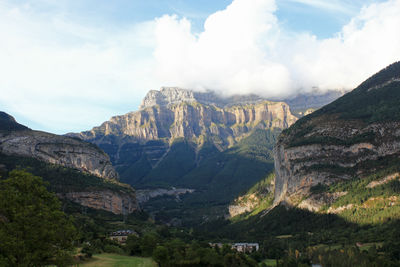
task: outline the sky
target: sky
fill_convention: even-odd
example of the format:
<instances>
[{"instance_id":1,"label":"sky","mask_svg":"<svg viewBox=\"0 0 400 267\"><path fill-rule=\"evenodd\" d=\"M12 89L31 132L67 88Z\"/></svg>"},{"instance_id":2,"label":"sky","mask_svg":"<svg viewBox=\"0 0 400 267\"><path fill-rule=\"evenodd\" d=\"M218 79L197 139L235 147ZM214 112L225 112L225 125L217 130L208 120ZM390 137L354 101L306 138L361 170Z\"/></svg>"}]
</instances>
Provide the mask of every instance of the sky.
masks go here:
<instances>
[{"instance_id":1,"label":"sky","mask_svg":"<svg viewBox=\"0 0 400 267\"><path fill-rule=\"evenodd\" d=\"M176 86L198 90L214 90L222 95L254 93L273 99L284 98L311 91L315 86L322 91L333 89L352 89L364 80L384 67L400 59L400 0L175 0L10 0L0 0L0 110L9 113L21 123L31 128L60 134L88 130L113 116L137 110L142 99L149 90L156 90L163 86Z\"/></svg>"}]
</instances>

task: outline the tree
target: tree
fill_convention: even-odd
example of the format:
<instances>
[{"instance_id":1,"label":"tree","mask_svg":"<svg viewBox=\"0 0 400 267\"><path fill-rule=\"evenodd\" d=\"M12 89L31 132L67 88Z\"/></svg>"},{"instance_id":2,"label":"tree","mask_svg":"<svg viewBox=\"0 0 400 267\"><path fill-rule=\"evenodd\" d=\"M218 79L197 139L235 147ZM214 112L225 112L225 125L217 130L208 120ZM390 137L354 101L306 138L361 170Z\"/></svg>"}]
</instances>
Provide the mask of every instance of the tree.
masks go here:
<instances>
[{"instance_id":1,"label":"tree","mask_svg":"<svg viewBox=\"0 0 400 267\"><path fill-rule=\"evenodd\" d=\"M162 246L158 246L154 249L153 254L153 259L161 266L163 266L168 260L168 250L166 247Z\"/></svg>"},{"instance_id":2,"label":"tree","mask_svg":"<svg viewBox=\"0 0 400 267\"><path fill-rule=\"evenodd\" d=\"M7 266L41 266L49 264L56 264L60 266L66 265L71 256L73 247L73 243L77 236L77 232L73 225L71 218L67 217L61 210L61 204L55 194L48 192L42 179L24 171L16 170L10 172L8 178L0 181L0 262Z\"/></svg>"}]
</instances>

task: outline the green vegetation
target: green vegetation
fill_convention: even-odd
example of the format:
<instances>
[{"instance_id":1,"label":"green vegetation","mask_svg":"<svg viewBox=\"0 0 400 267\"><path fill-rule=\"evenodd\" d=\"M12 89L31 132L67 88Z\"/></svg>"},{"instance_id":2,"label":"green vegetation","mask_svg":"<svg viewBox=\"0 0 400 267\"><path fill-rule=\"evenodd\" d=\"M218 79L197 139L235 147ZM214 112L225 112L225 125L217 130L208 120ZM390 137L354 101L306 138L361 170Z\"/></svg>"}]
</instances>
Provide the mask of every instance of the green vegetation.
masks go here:
<instances>
[{"instance_id":1,"label":"green vegetation","mask_svg":"<svg viewBox=\"0 0 400 267\"><path fill-rule=\"evenodd\" d=\"M73 225L71 218L67 217L61 210L61 203L53 193L48 192L41 178L32 175L23 171L11 171L7 179L0 181L0 266L42 266L48 264L56 264L59 266L64 266L70 262L74 241L77 237L77 232Z\"/></svg>"},{"instance_id":2,"label":"green vegetation","mask_svg":"<svg viewBox=\"0 0 400 267\"><path fill-rule=\"evenodd\" d=\"M333 208L343 207L347 206L345 210L339 215L349 221L359 224L381 224L392 220L396 220L400 219L400 203L396 202L400 192L400 180L394 179L380 185L373 187L367 187L370 182L381 180L388 176L394 175L400 172L400 160L396 157L390 157L379 161L386 167L376 171L372 174L366 177L358 177L345 181L338 181L330 186L322 185L317 185L310 190L314 193L333 192L347 192L347 194L336 200L331 206ZM328 207L323 210L326 211Z\"/></svg>"},{"instance_id":3,"label":"green vegetation","mask_svg":"<svg viewBox=\"0 0 400 267\"><path fill-rule=\"evenodd\" d=\"M371 77L354 90L330 104L317 111L314 116L321 114L330 114L341 113L340 117L344 119L360 119L368 123L380 121L387 121L400 120L400 113L399 98L400 100L399 81L393 81L400 78L400 62L396 62Z\"/></svg>"},{"instance_id":4,"label":"green vegetation","mask_svg":"<svg viewBox=\"0 0 400 267\"><path fill-rule=\"evenodd\" d=\"M243 214L239 216L232 218L233 221L243 220L255 215L268 209L272 206L274 198L274 189L272 184L275 178L275 174L271 173L265 178L258 182L247 191L247 193L236 199L233 204L238 204L245 203L249 201L254 202L255 208L249 212Z\"/></svg>"},{"instance_id":5,"label":"green vegetation","mask_svg":"<svg viewBox=\"0 0 400 267\"><path fill-rule=\"evenodd\" d=\"M155 232L149 232L140 237L130 236L127 241L126 249L130 255L142 256L146 257L151 256L161 266L224 266L228 267L233 266L258 266L255 259L243 253L239 253L231 249L230 245L225 245L221 248L217 247L213 248L206 242L200 242L193 239L193 236L182 231L173 233L164 227Z\"/></svg>"},{"instance_id":6,"label":"green vegetation","mask_svg":"<svg viewBox=\"0 0 400 267\"><path fill-rule=\"evenodd\" d=\"M273 259L265 259L267 260L263 260L259 265L260 266L275 267L277 266L277 260Z\"/></svg>"},{"instance_id":7,"label":"green vegetation","mask_svg":"<svg viewBox=\"0 0 400 267\"><path fill-rule=\"evenodd\" d=\"M356 143L363 142L375 142L375 135L371 132L364 133L349 140L342 140L327 136L313 136L305 138L306 135L325 118L325 122L334 118L337 122L344 121L352 121L353 124L365 125L369 123L380 122L400 121L400 73L400 61L389 66L376 74L367 80L358 87L340 98L307 116L304 117L297 121L295 125L284 131L284 136L290 136L288 146L297 146L320 143L329 144L344 145L349 146Z\"/></svg>"},{"instance_id":8,"label":"green vegetation","mask_svg":"<svg viewBox=\"0 0 400 267\"><path fill-rule=\"evenodd\" d=\"M226 206L239 196L245 194L253 185L266 178L273 168L273 159L272 150L276 139L280 131L277 129L268 131L257 129L247 137L242 139L238 144L225 151L220 152L216 149L215 145L208 141L205 142L195 158L193 152L191 143L184 142L178 142L180 155L172 154L166 157L152 173L156 171L159 175L153 175L148 181L148 186L160 185L166 176L172 186L196 189L194 193L182 196L182 202L177 202L175 197L160 197L151 200L144 205L145 210L156 215L156 219L167 223L174 219L189 227L196 225L206 217L211 220L223 216L226 211ZM181 166L173 165L172 161L178 157ZM164 164L169 156L172 164ZM182 175L178 175L185 170L190 170Z\"/></svg>"},{"instance_id":9,"label":"green vegetation","mask_svg":"<svg viewBox=\"0 0 400 267\"><path fill-rule=\"evenodd\" d=\"M152 259L148 258L134 257L115 254L103 253L105 254L97 254L93 256L91 260L87 262L79 264L80 267L130 267L134 266L143 267L157 267L158 265Z\"/></svg>"},{"instance_id":10,"label":"green vegetation","mask_svg":"<svg viewBox=\"0 0 400 267\"><path fill-rule=\"evenodd\" d=\"M226 220L219 220L205 224L198 228L195 234L213 240L223 237L232 240L238 240L250 242L257 242L261 244L260 251L251 256L258 259L278 259L278 266L309 266L313 263L326 263L322 266L398 266L400 259L397 244L400 244L400 220L387 221L383 224L357 224L333 214L318 214L303 210L278 206L266 214L259 214L240 221L230 222ZM342 265L337 262L348 262L353 265ZM368 249L375 246L377 254ZM363 248L358 248L356 244L369 244L368 246L359 245ZM333 265L326 264L331 262Z\"/></svg>"},{"instance_id":11,"label":"green vegetation","mask_svg":"<svg viewBox=\"0 0 400 267\"><path fill-rule=\"evenodd\" d=\"M196 166L195 163L196 155L194 146L185 140L183 139L177 139L171 146L170 150L163 160L159 164L159 165L150 171L146 176L143 181L147 184L156 185L177 185L182 183L182 177Z\"/></svg>"},{"instance_id":12,"label":"green vegetation","mask_svg":"<svg viewBox=\"0 0 400 267\"><path fill-rule=\"evenodd\" d=\"M343 140L338 138L327 136L319 136L304 137L304 135L308 133L305 131L304 133L298 134L297 133L295 141L290 142L288 146L289 147L293 147L307 145L316 144L333 145L337 145L346 146L348 147L355 144L365 142L375 144L375 137L376 139L375 133L371 132L368 132L360 134L349 139Z\"/></svg>"},{"instance_id":13,"label":"green vegetation","mask_svg":"<svg viewBox=\"0 0 400 267\"><path fill-rule=\"evenodd\" d=\"M128 187L115 181L108 180L73 169L64 167L57 165L43 162L32 158L7 155L0 153L0 163L5 165L6 170L3 169L3 172L7 173L7 170L20 169L24 169L33 174L41 177L48 182L47 186L49 190L57 193L70 192L75 190L80 191L84 189L89 190L103 189L118 190L129 192L133 190Z\"/></svg>"}]
</instances>

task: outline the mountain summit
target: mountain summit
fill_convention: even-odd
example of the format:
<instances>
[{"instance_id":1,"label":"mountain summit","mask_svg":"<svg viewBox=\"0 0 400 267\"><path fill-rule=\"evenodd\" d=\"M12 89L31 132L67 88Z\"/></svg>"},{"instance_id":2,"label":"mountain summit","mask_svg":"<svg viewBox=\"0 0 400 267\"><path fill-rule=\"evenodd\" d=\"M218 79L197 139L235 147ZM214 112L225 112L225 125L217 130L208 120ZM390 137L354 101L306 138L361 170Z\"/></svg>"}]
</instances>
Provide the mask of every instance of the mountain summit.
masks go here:
<instances>
[{"instance_id":1,"label":"mountain summit","mask_svg":"<svg viewBox=\"0 0 400 267\"><path fill-rule=\"evenodd\" d=\"M246 104L252 104L267 100L259 96L253 94L243 95L236 95L228 97L223 97L218 95L212 91L201 92L197 92L192 90L179 88L180 87L163 87L159 90L153 90L149 91L143 100L141 106L140 104L140 109L143 109L157 105L162 106L166 106L179 103L186 102L190 103L195 102L207 105L214 105L221 108L227 106L231 105Z\"/></svg>"},{"instance_id":2,"label":"mountain summit","mask_svg":"<svg viewBox=\"0 0 400 267\"><path fill-rule=\"evenodd\" d=\"M141 162L149 167L149 171L157 167L167 157L176 141L185 141L189 146L190 151L194 150L195 155L194 165L198 165L200 159L205 157L199 154L202 148L208 147L213 151L224 151L239 143L244 138L250 135L257 129L262 129L279 131L288 127L298 119L291 114L289 106L285 103L268 101L254 95L238 96L227 98L222 98L211 92L200 93L189 90L172 87L165 87L158 91L150 91L143 100L141 110L114 117L89 131L71 135L96 144L110 155L111 160L120 172L121 176L132 181L131 175L135 176L139 173L143 173L143 167L135 175L132 166ZM127 169L131 170L129 175L125 173Z\"/></svg>"}]
</instances>

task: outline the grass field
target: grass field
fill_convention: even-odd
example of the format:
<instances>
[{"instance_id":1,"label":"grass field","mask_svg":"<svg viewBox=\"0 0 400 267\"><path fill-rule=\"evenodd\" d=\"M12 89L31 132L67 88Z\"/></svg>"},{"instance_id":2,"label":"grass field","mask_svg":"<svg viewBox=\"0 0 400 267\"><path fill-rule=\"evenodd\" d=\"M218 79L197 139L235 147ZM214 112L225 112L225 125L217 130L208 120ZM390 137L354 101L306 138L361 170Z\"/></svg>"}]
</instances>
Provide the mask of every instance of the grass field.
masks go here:
<instances>
[{"instance_id":1,"label":"grass field","mask_svg":"<svg viewBox=\"0 0 400 267\"><path fill-rule=\"evenodd\" d=\"M143 258L139 257L125 256L114 254L110 254L104 253L106 254L100 254L94 255L90 261L77 265L80 267L158 267L157 263L150 258Z\"/></svg>"},{"instance_id":2,"label":"grass field","mask_svg":"<svg viewBox=\"0 0 400 267\"><path fill-rule=\"evenodd\" d=\"M268 259L264 260L261 264L260 262L260 266L263 262L266 266L270 267L274 267L277 266L276 260L274 259Z\"/></svg>"}]
</instances>

